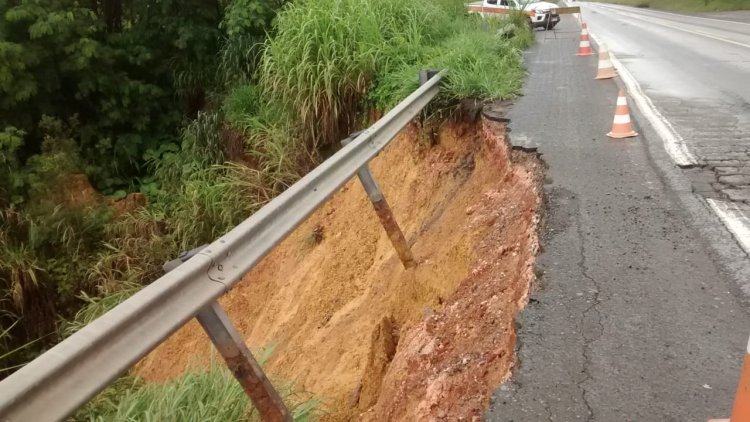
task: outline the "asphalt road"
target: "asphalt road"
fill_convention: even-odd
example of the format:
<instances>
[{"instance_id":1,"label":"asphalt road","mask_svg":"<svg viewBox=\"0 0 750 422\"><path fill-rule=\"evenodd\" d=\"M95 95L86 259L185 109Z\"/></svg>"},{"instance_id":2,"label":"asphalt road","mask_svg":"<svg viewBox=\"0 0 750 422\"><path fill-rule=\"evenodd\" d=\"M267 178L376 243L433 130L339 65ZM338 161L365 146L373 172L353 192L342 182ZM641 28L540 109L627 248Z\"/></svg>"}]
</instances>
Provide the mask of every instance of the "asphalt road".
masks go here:
<instances>
[{"instance_id":1,"label":"asphalt road","mask_svg":"<svg viewBox=\"0 0 750 422\"><path fill-rule=\"evenodd\" d=\"M637 82L659 111L668 121L702 168L687 173L692 178L694 191L713 200L712 205L726 222L741 245L750 253L750 149L750 14L742 12L693 16L598 3L576 2L582 9L582 17L596 38L604 42Z\"/></svg>"},{"instance_id":2,"label":"asphalt road","mask_svg":"<svg viewBox=\"0 0 750 422\"><path fill-rule=\"evenodd\" d=\"M689 182L667 155L655 131L638 123L639 137L615 141L604 136L611 126L618 88L613 80L595 81L596 57L576 57L579 30L572 17L565 16L555 33L536 32L538 43L525 54L529 75L523 94L510 111L512 143L537 146L548 167L545 191L549 205L542 237L542 252L537 261L539 281L518 321L518 362L511 379L496 391L485 419L489 421L704 421L711 417L727 417L731 406L750 327L750 318L735 276L745 274L731 264L745 265L748 257L735 253L730 261L723 260L713 240L728 236L705 202L691 191ZM636 110L630 110L637 123L644 121Z\"/></svg>"},{"instance_id":3,"label":"asphalt road","mask_svg":"<svg viewBox=\"0 0 750 422\"><path fill-rule=\"evenodd\" d=\"M750 23L713 19L621 6L598 3L579 2L583 19L594 33L601 38L639 81L648 95L657 102L672 99L697 102L706 106L710 105L717 106L723 111L740 114L750 101ZM714 109L701 107L701 111Z\"/></svg>"}]
</instances>

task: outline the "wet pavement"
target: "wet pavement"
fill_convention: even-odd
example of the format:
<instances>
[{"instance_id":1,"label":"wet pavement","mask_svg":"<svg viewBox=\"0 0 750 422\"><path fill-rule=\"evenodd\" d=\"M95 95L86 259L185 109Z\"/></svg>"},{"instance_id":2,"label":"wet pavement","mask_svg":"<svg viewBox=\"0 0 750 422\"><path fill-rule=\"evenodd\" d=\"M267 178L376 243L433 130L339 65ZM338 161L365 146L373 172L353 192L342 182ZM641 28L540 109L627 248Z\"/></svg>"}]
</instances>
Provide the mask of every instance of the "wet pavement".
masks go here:
<instances>
[{"instance_id":1,"label":"wet pavement","mask_svg":"<svg viewBox=\"0 0 750 422\"><path fill-rule=\"evenodd\" d=\"M525 54L530 74L523 93L509 113L512 143L534 146L548 165L545 188L548 210L537 267L539 279L526 308L518 317L518 362L511 379L497 390L485 418L490 421L703 421L711 417L726 417L730 409L750 326L745 297L739 283L749 275L747 258L715 216L706 201L692 192L690 180L670 162L659 139L650 127L637 127L641 137L615 141L604 136L611 126L618 88L614 81L595 81L596 57L576 57L579 29L571 17L566 16L554 33L537 32L538 43ZM630 107L636 123L644 120Z\"/></svg>"},{"instance_id":2,"label":"wet pavement","mask_svg":"<svg viewBox=\"0 0 750 422\"><path fill-rule=\"evenodd\" d=\"M750 232L750 75L750 11L706 13L692 16L651 10L580 2L583 17L596 37L604 42L633 76L661 114L668 120L696 158L700 171L685 172L693 182L693 191L718 203L720 207L730 208L736 216L732 223L740 229L732 233L750 254L750 235L742 235Z\"/></svg>"}]
</instances>

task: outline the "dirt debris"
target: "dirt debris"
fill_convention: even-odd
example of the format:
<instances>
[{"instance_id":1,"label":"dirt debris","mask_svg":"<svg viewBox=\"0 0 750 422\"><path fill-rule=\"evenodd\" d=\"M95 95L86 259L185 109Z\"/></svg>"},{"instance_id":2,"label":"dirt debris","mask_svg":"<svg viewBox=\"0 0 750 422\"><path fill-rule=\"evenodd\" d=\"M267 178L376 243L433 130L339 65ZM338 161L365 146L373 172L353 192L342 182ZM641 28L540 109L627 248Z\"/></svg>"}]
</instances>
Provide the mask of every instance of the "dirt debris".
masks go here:
<instances>
[{"instance_id":1,"label":"dirt debris","mask_svg":"<svg viewBox=\"0 0 750 422\"><path fill-rule=\"evenodd\" d=\"M507 172L502 183L491 186L465 212L471 228L489 228L476 246L476 261L468 276L463 280L441 309L426 317L406 333L384 379L378 403L361 417L366 420L428 420L432 421L481 420L492 390L509 376L516 340L514 322L516 313L525 305L530 283L534 278L533 261L538 251L536 228L539 222L538 208L541 202L535 190L539 187L540 163L521 153L517 153L514 171ZM485 138L499 140L503 132L496 125L485 125Z\"/></svg>"},{"instance_id":2,"label":"dirt debris","mask_svg":"<svg viewBox=\"0 0 750 422\"><path fill-rule=\"evenodd\" d=\"M326 420L468 420L483 413L491 390L509 374L515 343L514 317L524 304L533 275L533 261L537 250L540 162L528 155L510 151L503 124L486 120L479 123L452 123L441 128L435 146L420 145L417 125L408 126L370 166L409 242L419 266L406 270L401 264L357 179L350 181L244 278L221 302L252 349L270 345L275 350L266 367L272 377L293 381L298 388L312 393L326 404ZM178 375L193 363L206 364L212 347L198 325L192 321L139 363L136 373L155 383ZM311 233L321 233L310 243Z\"/></svg>"}]
</instances>

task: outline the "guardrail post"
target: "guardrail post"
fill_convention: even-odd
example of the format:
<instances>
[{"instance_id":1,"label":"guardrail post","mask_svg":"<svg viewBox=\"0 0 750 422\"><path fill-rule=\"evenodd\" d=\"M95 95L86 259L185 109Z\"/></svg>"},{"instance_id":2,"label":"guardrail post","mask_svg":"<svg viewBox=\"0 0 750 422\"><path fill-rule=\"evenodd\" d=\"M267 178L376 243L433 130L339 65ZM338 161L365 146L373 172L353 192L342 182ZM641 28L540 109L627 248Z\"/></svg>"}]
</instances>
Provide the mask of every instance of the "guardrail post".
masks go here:
<instances>
[{"instance_id":1,"label":"guardrail post","mask_svg":"<svg viewBox=\"0 0 750 422\"><path fill-rule=\"evenodd\" d=\"M436 76L439 72L440 71L432 70L420 70L419 73L419 85L421 86L428 82L432 77Z\"/></svg>"},{"instance_id":2,"label":"guardrail post","mask_svg":"<svg viewBox=\"0 0 750 422\"><path fill-rule=\"evenodd\" d=\"M229 368L255 406L264 422L285 422L292 421L291 415L260 365L254 358L226 313L218 302L214 301L202 309L196 314L196 318L214 345L222 356ZM202 245L197 248L184 252L177 258L164 264L163 268L165 273L174 269L208 246Z\"/></svg>"},{"instance_id":3,"label":"guardrail post","mask_svg":"<svg viewBox=\"0 0 750 422\"><path fill-rule=\"evenodd\" d=\"M390 207L375 180L369 168L368 164L364 164L357 172L360 181L368 195L377 215L400 259L405 269L416 267L416 262L408 244L396 220ZM358 133L356 133L341 141L342 145L345 146L355 138Z\"/></svg>"},{"instance_id":4,"label":"guardrail post","mask_svg":"<svg viewBox=\"0 0 750 422\"><path fill-rule=\"evenodd\" d=\"M291 415L261 367L256 361L224 311L217 302L213 302L195 316L213 343L224 359L229 369L242 386L245 392L249 396L264 422L268 421L273 422L292 421Z\"/></svg>"},{"instance_id":5,"label":"guardrail post","mask_svg":"<svg viewBox=\"0 0 750 422\"><path fill-rule=\"evenodd\" d=\"M437 132L435 129L434 124L429 117L427 111L424 109L420 111L419 118L419 125L422 132L427 134L430 142L430 146L437 144ZM419 85L422 86L439 73L438 71L426 69L428 70L420 70L418 73L419 81Z\"/></svg>"}]
</instances>

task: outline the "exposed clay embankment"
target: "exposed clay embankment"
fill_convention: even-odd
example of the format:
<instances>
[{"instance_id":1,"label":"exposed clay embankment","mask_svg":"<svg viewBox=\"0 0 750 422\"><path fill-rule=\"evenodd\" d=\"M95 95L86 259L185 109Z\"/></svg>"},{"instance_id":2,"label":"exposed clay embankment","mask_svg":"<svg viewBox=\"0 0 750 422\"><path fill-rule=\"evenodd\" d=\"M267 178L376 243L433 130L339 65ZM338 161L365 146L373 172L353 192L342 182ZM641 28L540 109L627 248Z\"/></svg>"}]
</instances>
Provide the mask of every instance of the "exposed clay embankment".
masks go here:
<instances>
[{"instance_id":1,"label":"exposed clay embankment","mask_svg":"<svg viewBox=\"0 0 750 422\"><path fill-rule=\"evenodd\" d=\"M513 157L505 137L505 126L497 122L445 124L434 147L423 145L416 125L408 126L370 166L408 240L419 265L415 269L404 270L358 180L353 179L270 254L221 302L251 347L274 346L273 354L266 367L272 377L289 379L327 404L327 420L423 420L435 418L448 420L481 415L492 389L509 374L515 342L514 316L526 301L537 243L539 161L521 153ZM151 381L162 381L178 375L193 362L205 362L211 346L197 323L191 322L139 363L136 373Z\"/></svg>"}]
</instances>

